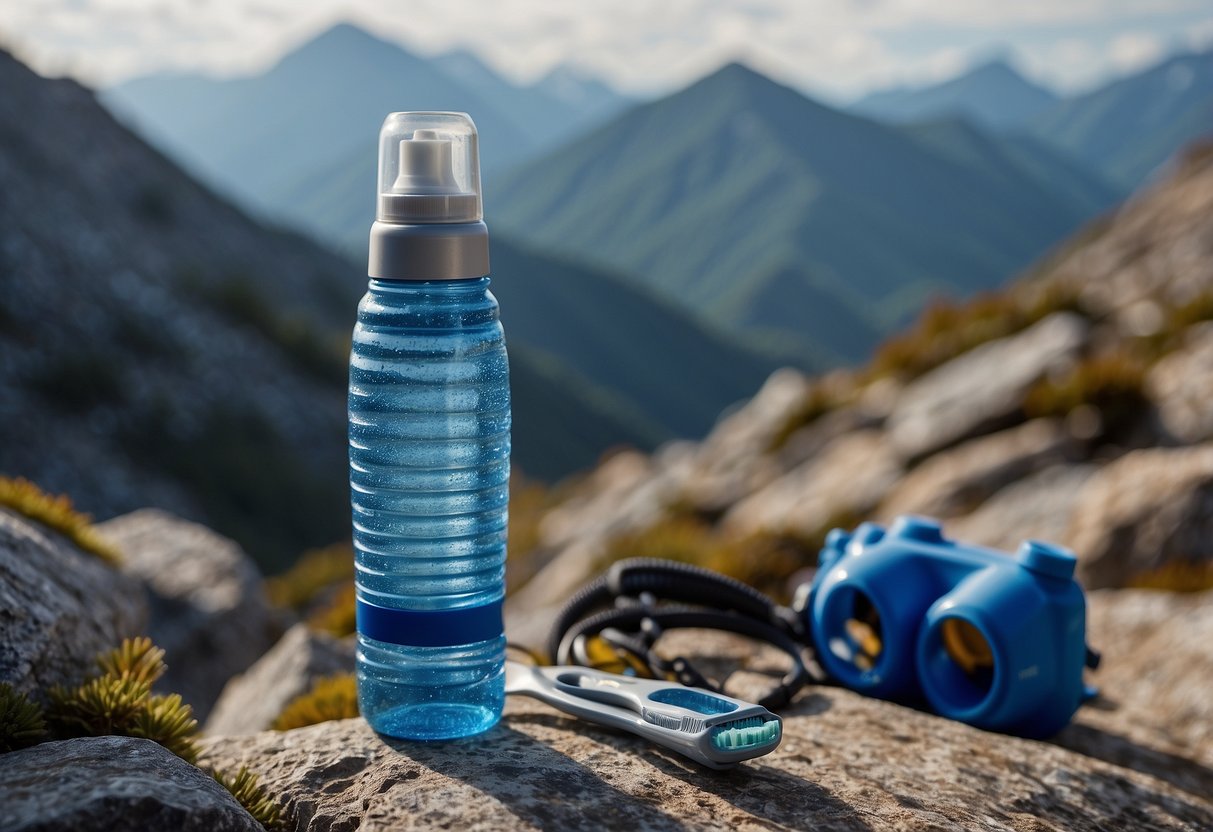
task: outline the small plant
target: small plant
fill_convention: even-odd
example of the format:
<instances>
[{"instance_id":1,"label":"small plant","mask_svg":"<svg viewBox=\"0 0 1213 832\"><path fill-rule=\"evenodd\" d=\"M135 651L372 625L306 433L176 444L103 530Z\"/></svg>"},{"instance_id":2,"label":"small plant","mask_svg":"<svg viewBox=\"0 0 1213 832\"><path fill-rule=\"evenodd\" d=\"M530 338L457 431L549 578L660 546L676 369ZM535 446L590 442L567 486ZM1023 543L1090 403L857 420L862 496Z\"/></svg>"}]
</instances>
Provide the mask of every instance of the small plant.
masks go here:
<instances>
[{"instance_id":1,"label":"small plant","mask_svg":"<svg viewBox=\"0 0 1213 832\"><path fill-rule=\"evenodd\" d=\"M287 704L271 726L273 730L285 731L329 721L352 718L359 715L355 677L348 673L335 675L319 679L308 692L297 697Z\"/></svg>"},{"instance_id":2,"label":"small plant","mask_svg":"<svg viewBox=\"0 0 1213 832\"><path fill-rule=\"evenodd\" d=\"M266 581L266 593L271 603L278 607L302 612L325 592L341 582L351 580L354 575L354 560L351 546L347 543L338 543L323 548L310 550L301 555L289 570Z\"/></svg>"},{"instance_id":3,"label":"small plant","mask_svg":"<svg viewBox=\"0 0 1213 832\"><path fill-rule=\"evenodd\" d=\"M1146 367L1141 360L1125 352L1118 351L1090 357L1080 362L1068 373L1059 379L1046 378L1034 386L1025 396L1024 411L1030 417L1063 417L1081 406L1091 407L1099 412L1105 435L1119 435L1133 427L1150 405L1144 390Z\"/></svg>"},{"instance_id":4,"label":"small plant","mask_svg":"<svg viewBox=\"0 0 1213 832\"><path fill-rule=\"evenodd\" d=\"M1178 560L1170 562L1158 568L1136 576L1127 583L1129 587L1162 590L1176 592L1201 592L1213 589L1213 561L1194 562Z\"/></svg>"},{"instance_id":5,"label":"small plant","mask_svg":"<svg viewBox=\"0 0 1213 832\"><path fill-rule=\"evenodd\" d=\"M352 635L356 630L356 618L355 589L353 581L347 581L335 590L327 602L315 610L307 619L308 626L315 630L340 638Z\"/></svg>"},{"instance_id":6,"label":"small plant","mask_svg":"<svg viewBox=\"0 0 1213 832\"><path fill-rule=\"evenodd\" d=\"M1062 311L1082 312L1078 297L1073 289L1056 284L1023 287L1017 291L981 294L961 304L941 299L927 307L910 330L887 341L879 347L869 367L869 378L893 375L909 381L984 343L1017 333L1055 312Z\"/></svg>"},{"instance_id":7,"label":"small plant","mask_svg":"<svg viewBox=\"0 0 1213 832\"><path fill-rule=\"evenodd\" d=\"M558 492L538 482L527 479L516 473L511 476L509 505L507 591L513 591L522 586L542 568L543 562L536 554L541 547L540 528L543 518L558 500Z\"/></svg>"},{"instance_id":8,"label":"small plant","mask_svg":"<svg viewBox=\"0 0 1213 832\"><path fill-rule=\"evenodd\" d=\"M254 774L242 766L234 777L217 770L211 772L213 778L221 785L264 827L271 832L283 828L281 809L264 790Z\"/></svg>"},{"instance_id":9,"label":"small plant","mask_svg":"<svg viewBox=\"0 0 1213 832\"><path fill-rule=\"evenodd\" d=\"M767 449L767 453L776 451L783 447L794 433L812 423L838 406L839 402L836 396L831 394L822 383L815 383L798 405L789 412L785 421L774 433Z\"/></svg>"},{"instance_id":10,"label":"small plant","mask_svg":"<svg viewBox=\"0 0 1213 832\"><path fill-rule=\"evenodd\" d=\"M63 736L92 736L115 735L144 738L156 742L191 764L197 759L197 722L189 705L184 704L178 694L152 695L150 686L164 673L163 650L156 648L148 638L125 639L120 647L101 656L97 661L103 673L73 688L55 687L49 693L50 705L48 716L50 724Z\"/></svg>"},{"instance_id":11,"label":"small plant","mask_svg":"<svg viewBox=\"0 0 1213 832\"><path fill-rule=\"evenodd\" d=\"M682 515L667 518L640 532L615 539L609 545L599 565L604 569L618 560L635 557L649 557L689 563L719 572L742 581L780 600L788 600L790 595L789 579L798 571L814 564L826 530L815 540L784 535L756 534L741 538L729 538L693 517Z\"/></svg>"},{"instance_id":12,"label":"small plant","mask_svg":"<svg viewBox=\"0 0 1213 832\"><path fill-rule=\"evenodd\" d=\"M42 710L39 706L8 683L0 683L0 754L36 745L44 739L46 734L46 725Z\"/></svg>"},{"instance_id":13,"label":"small plant","mask_svg":"<svg viewBox=\"0 0 1213 832\"><path fill-rule=\"evenodd\" d=\"M120 552L97 533L91 523L91 517L75 510L68 495L52 496L43 491L35 484L23 478L0 477L0 506L4 506L63 535L80 549L94 555L111 566L119 566L123 560Z\"/></svg>"}]
</instances>

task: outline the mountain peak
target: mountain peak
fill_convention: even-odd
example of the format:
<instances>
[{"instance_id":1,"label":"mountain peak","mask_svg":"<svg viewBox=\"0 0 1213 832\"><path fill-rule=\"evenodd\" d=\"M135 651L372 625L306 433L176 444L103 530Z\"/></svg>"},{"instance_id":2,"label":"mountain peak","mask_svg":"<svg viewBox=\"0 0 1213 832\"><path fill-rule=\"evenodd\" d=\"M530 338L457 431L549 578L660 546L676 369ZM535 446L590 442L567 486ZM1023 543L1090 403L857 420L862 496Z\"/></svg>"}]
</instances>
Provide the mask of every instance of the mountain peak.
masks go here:
<instances>
[{"instance_id":1,"label":"mountain peak","mask_svg":"<svg viewBox=\"0 0 1213 832\"><path fill-rule=\"evenodd\" d=\"M902 87L871 93L853 105L852 109L861 114L895 122L911 122L947 116L961 116L970 118L982 125L999 129L1019 126L1059 100L1056 94L1024 77L1004 55L995 55L956 77L937 84L915 88Z\"/></svg>"},{"instance_id":2,"label":"mountain peak","mask_svg":"<svg viewBox=\"0 0 1213 832\"><path fill-rule=\"evenodd\" d=\"M395 54L411 54L398 44L387 40L358 25L348 21L341 21L320 32L291 51L283 60L297 59L301 56L317 59L328 60L339 59L368 52L382 52L389 51Z\"/></svg>"}]
</instances>

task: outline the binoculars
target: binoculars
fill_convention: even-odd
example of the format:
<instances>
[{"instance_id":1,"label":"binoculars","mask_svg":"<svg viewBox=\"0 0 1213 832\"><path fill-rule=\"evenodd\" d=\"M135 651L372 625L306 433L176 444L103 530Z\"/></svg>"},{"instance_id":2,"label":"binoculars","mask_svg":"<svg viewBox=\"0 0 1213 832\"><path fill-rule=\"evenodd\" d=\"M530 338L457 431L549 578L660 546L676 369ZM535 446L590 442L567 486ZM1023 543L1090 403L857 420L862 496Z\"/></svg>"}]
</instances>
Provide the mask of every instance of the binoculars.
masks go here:
<instances>
[{"instance_id":1,"label":"binoculars","mask_svg":"<svg viewBox=\"0 0 1213 832\"><path fill-rule=\"evenodd\" d=\"M799 603L815 644L818 660L831 677L857 692L901 702L925 702L940 715L987 729L1028 737L1045 737L1063 728L1088 694L1083 681L1083 669L1096 663L1085 642L1085 597L1074 577L1076 557L1063 547L1029 540L1014 555L946 539L937 520L902 515L887 529L865 522L850 533L834 528L820 553L818 573Z\"/></svg>"}]
</instances>

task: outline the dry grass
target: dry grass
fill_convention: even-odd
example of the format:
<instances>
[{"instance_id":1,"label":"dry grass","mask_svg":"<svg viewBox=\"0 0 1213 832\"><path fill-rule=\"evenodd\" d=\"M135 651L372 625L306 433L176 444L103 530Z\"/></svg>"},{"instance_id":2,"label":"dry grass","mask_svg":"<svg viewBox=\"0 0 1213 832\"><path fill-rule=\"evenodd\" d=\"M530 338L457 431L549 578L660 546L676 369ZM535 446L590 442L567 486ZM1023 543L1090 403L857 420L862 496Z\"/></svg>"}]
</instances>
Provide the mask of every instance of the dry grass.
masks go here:
<instances>
[{"instance_id":1,"label":"dry grass","mask_svg":"<svg viewBox=\"0 0 1213 832\"><path fill-rule=\"evenodd\" d=\"M1055 312L1062 311L1081 311L1077 295L1070 289L1059 286L1032 287L1032 291L984 293L961 303L941 299L927 307L908 331L887 341L879 347L867 371L871 379L894 375L906 381L915 378L986 342L1017 333Z\"/></svg>"},{"instance_id":2,"label":"dry grass","mask_svg":"<svg viewBox=\"0 0 1213 832\"><path fill-rule=\"evenodd\" d=\"M76 511L68 495L49 495L33 483L23 478L0 477L0 505L58 532L73 543L76 547L97 557L109 565L116 567L122 564L122 556L118 549L100 536L92 525L90 516Z\"/></svg>"},{"instance_id":3,"label":"dry grass","mask_svg":"<svg viewBox=\"0 0 1213 832\"><path fill-rule=\"evenodd\" d=\"M355 677L349 673L330 676L318 680L308 692L297 697L287 704L271 726L273 730L284 731L328 721L352 718L359 715Z\"/></svg>"},{"instance_id":4,"label":"dry grass","mask_svg":"<svg viewBox=\"0 0 1213 832\"><path fill-rule=\"evenodd\" d=\"M1132 587L1180 592L1201 592L1213 590L1213 561L1192 562L1188 561L1173 561L1157 569L1137 576L1129 581L1128 586Z\"/></svg>"}]
</instances>

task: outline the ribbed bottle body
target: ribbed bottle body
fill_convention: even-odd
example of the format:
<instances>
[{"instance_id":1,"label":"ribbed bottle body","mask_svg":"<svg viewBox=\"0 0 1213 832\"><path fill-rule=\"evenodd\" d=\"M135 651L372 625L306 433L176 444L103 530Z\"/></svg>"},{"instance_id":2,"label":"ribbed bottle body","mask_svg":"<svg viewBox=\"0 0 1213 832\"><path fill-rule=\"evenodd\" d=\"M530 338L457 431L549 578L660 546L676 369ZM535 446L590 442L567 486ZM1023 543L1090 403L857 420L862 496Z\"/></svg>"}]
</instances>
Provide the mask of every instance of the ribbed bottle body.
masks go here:
<instances>
[{"instance_id":1,"label":"ribbed bottle body","mask_svg":"<svg viewBox=\"0 0 1213 832\"><path fill-rule=\"evenodd\" d=\"M440 739L478 734L498 721L504 700L504 638L499 627L486 633L483 612L497 613L504 594L511 416L507 357L497 307L486 278L440 281L372 281L360 307L351 354L349 400L350 477L359 622L357 673L361 714L380 733L411 739ZM390 632L375 628L386 619ZM378 618L363 620L368 609Z\"/></svg>"}]
</instances>

